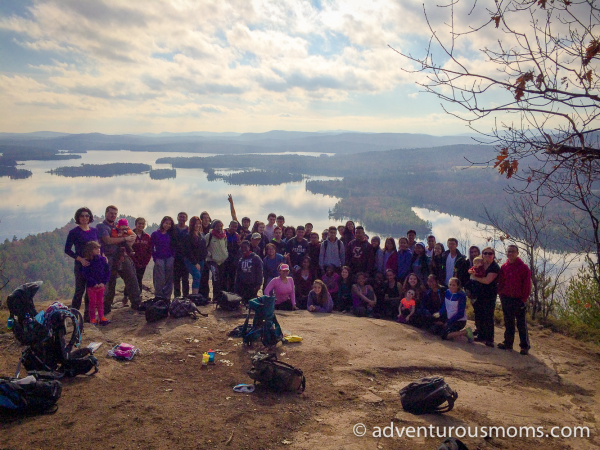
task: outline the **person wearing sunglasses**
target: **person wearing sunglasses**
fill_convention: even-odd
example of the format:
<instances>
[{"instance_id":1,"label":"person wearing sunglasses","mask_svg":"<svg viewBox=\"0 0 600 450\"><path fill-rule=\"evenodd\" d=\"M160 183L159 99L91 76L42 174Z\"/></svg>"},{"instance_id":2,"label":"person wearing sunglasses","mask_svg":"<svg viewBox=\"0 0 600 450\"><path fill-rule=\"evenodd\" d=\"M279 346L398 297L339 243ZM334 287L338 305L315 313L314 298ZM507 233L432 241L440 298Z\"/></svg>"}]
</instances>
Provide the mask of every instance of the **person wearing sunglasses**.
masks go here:
<instances>
[{"instance_id":1,"label":"person wearing sunglasses","mask_svg":"<svg viewBox=\"0 0 600 450\"><path fill-rule=\"evenodd\" d=\"M84 258L83 252L87 243L93 241L98 242L98 234L96 229L89 226L94 221L92 211L86 207L81 207L75 213L74 218L77 226L69 231L66 242L64 252L70 257L74 259L75 291L71 303L71 307L79 310L85 292L85 302L84 315L89 318L89 299L86 290L86 281L82 274L82 267L87 266L91 263ZM72 250L75 246L75 251Z\"/></svg>"},{"instance_id":2,"label":"person wearing sunglasses","mask_svg":"<svg viewBox=\"0 0 600 450\"><path fill-rule=\"evenodd\" d=\"M475 322L478 333L476 341L483 342L489 347L494 347L494 312L496 303L498 274L500 273L500 268L495 259L495 253L494 249L490 247L485 247L482 252L485 273L485 277L478 277L473 274L470 277L473 282L478 284L478 296L477 301L473 304L475 316Z\"/></svg>"}]
</instances>

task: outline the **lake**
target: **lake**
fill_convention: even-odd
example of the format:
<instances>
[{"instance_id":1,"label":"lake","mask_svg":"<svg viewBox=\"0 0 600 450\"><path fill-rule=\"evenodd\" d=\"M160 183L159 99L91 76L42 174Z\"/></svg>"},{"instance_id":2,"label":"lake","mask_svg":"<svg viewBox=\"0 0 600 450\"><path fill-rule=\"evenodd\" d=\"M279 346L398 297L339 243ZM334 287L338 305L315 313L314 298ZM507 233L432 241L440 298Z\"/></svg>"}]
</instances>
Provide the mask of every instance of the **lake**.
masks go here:
<instances>
[{"instance_id":1,"label":"lake","mask_svg":"<svg viewBox=\"0 0 600 450\"><path fill-rule=\"evenodd\" d=\"M316 231L320 232L332 224L338 225L342 222L329 219L329 212L340 199L309 192L305 186L306 180L273 186L232 186L219 179L209 182L203 169L177 169L176 179L151 180L148 173L105 178L95 177L80 177L72 178L53 175L46 172L61 166L73 166L83 164L104 164L117 162L146 163L155 168L170 168L169 164L155 164L156 159L163 157L214 156L213 154L155 152L134 152L124 151L88 151L79 159L56 161L26 161L19 167L30 170L33 174L30 178L17 180L0 177L0 240L10 239L15 235L20 238L61 227L70 221L77 208L86 205L97 215L103 215L106 205L115 204L121 213L144 217L151 223L158 223L166 214L175 217L179 211L186 211L191 217L207 210L213 219L230 220L228 194L233 194L238 218L248 216L253 220L265 220L269 212L284 215L288 224L297 225L312 222ZM455 237L460 241L459 250L465 251L469 245L485 246L491 233L482 231L482 226L472 220L413 206L413 211L421 218L432 223L432 232L438 240L445 244L448 237ZM308 176L307 180L325 180L336 178ZM297 153L317 157L319 153ZM367 229L369 236L376 234ZM217 171L221 173L231 173L231 171Z\"/></svg>"},{"instance_id":2,"label":"lake","mask_svg":"<svg viewBox=\"0 0 600 450\"><path fill-rule=\"evenodd\" d=\"M181 211L186 211L191 217L207 210L213 219L230 220L228 193L233 195L239 220L244 216L265 221L269 211L284 215L288 224L297 225L312 221L316 231L320 231L337 222L329 220L328 213L339 199L306 192L305 181L287 183L277 186L231 186L221 180L209 181L202 169L177 169L176 179L151 180L148 173L105 178L93 177L72 178L53 175L45 172L63 166L74 166L82 164L104 164L118 162L145 163L157 168L170 168L170 165L154 163L158 158L180 156L214 156L214 154L116 151L88 151L79 159L56 161L27 161L17 167L30 170L33 174L29 179L11 180L7 177L0 177L0 240L10 239L15 235L20 238L61 227L69 222L77 208L86 205L97 215L103 215L105 207L110 204L115 204L121 213L136 216L143 216L150 222L158 223L165 214L174 217ZM312 180L335 179L328 177L307 177ZM319 157L320 153L298 153L304 155Z\"/></svg>"}]
</instances>

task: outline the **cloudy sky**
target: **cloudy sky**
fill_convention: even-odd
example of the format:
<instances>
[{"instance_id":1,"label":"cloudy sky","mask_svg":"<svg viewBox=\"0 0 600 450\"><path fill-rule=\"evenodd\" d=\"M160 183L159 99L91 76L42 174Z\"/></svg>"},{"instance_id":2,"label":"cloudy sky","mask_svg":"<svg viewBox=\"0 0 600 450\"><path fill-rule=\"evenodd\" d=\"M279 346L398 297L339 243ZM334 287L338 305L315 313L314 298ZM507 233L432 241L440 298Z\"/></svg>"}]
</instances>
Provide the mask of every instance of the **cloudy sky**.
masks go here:
<instances>
[{"instance_id":1,"label":"cloudy sky","mask_svg":"<svg viewBox=\"0 0 600 450\"><path fill-rule=\"evenodd\" d=\"M379 132L421 132L440 135L469 132L464 124L446 115L435 97L419 93L416 76L403 71L413 66L390 49L388 45L405 52L423 55L429 36L423 14L422 0L341 0L337 1L267 0L211 1L207 0L137 1L111 0L0 0L0 132L53 131L119 133L207 131L261 132L276 129L312 131L337 129ZM425 1L432 21L438 25L449 18L431 1Z\"/></svg>"}]
</instances>

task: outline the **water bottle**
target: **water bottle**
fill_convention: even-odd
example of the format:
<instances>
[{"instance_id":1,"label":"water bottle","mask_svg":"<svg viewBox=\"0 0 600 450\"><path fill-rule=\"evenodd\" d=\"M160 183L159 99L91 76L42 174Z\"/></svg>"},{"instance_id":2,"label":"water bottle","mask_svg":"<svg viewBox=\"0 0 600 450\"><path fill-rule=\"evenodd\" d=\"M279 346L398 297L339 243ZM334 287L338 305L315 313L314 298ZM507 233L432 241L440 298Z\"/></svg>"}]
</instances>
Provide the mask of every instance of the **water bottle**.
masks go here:
<instances>
[{"instance_id":1,"label":"water bottle","mask_svg":"<svg viewBox=\"0 0 600 450\"><path fill-rule=\"evenodd\" d=\"M210 348L208 352L209 358L208 362L210 363L214 363L215 356L215 352L212 350Z\"/></svg>"},{"instance_id":2,"label":"water bottle","mask_svg":"<svg viewBox=\"0 0 600 450\"><path fill-rule=\"evenodd\" d=\"M209 360L209 356L207 352L204 352L202 358L202 365L205 366L207 365Z\"/></svg>"},{"instance_id":3,"label":"water bottle","mask_svg":"<svg viewBox=\"0 0 600 450\"><path fill-rule=\"evenodd\" d=\"M13 324L14 322L12 317L9 317L7 321L7 328L8 330L12 330L13 326Z\"/></svg>"}]
</instances>

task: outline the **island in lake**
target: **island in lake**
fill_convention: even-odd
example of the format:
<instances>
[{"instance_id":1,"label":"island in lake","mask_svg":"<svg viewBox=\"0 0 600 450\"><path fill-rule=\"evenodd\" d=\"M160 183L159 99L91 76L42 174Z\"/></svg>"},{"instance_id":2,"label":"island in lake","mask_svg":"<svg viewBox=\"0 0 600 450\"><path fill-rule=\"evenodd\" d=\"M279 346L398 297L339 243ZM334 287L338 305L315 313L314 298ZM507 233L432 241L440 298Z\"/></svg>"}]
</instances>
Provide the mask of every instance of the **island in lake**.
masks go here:
<instances>
[{"instance_id":1,"label":"island in lake","mask_svg":"<svg viewBox=\"0 0 600 450\"><path fill-rule=\"evenodd\" d=\"M56 168L47 172L56 175L68 177L110 177L119 175L134 174L139 174L152 171L152 167L148 164L134 163L114 163L110 164L82 164L79 166L69 166Z\"/></svg>"},{"instance_id":2,"label":"island in lake","mask_svg":"<svg viewBox=\"0 0 600 450\"><path fill-rule=\"evenodd\" d=\"M294 174L286 172L263 170L250 170L229 174L217 174L214 169L210 168L204 169L207 174L207 180L212 181L220 179L231 185L259 185L263 186L280 185L285 183L302 181L305 178L300 174Z\"/></svg>"}]
</instances>

